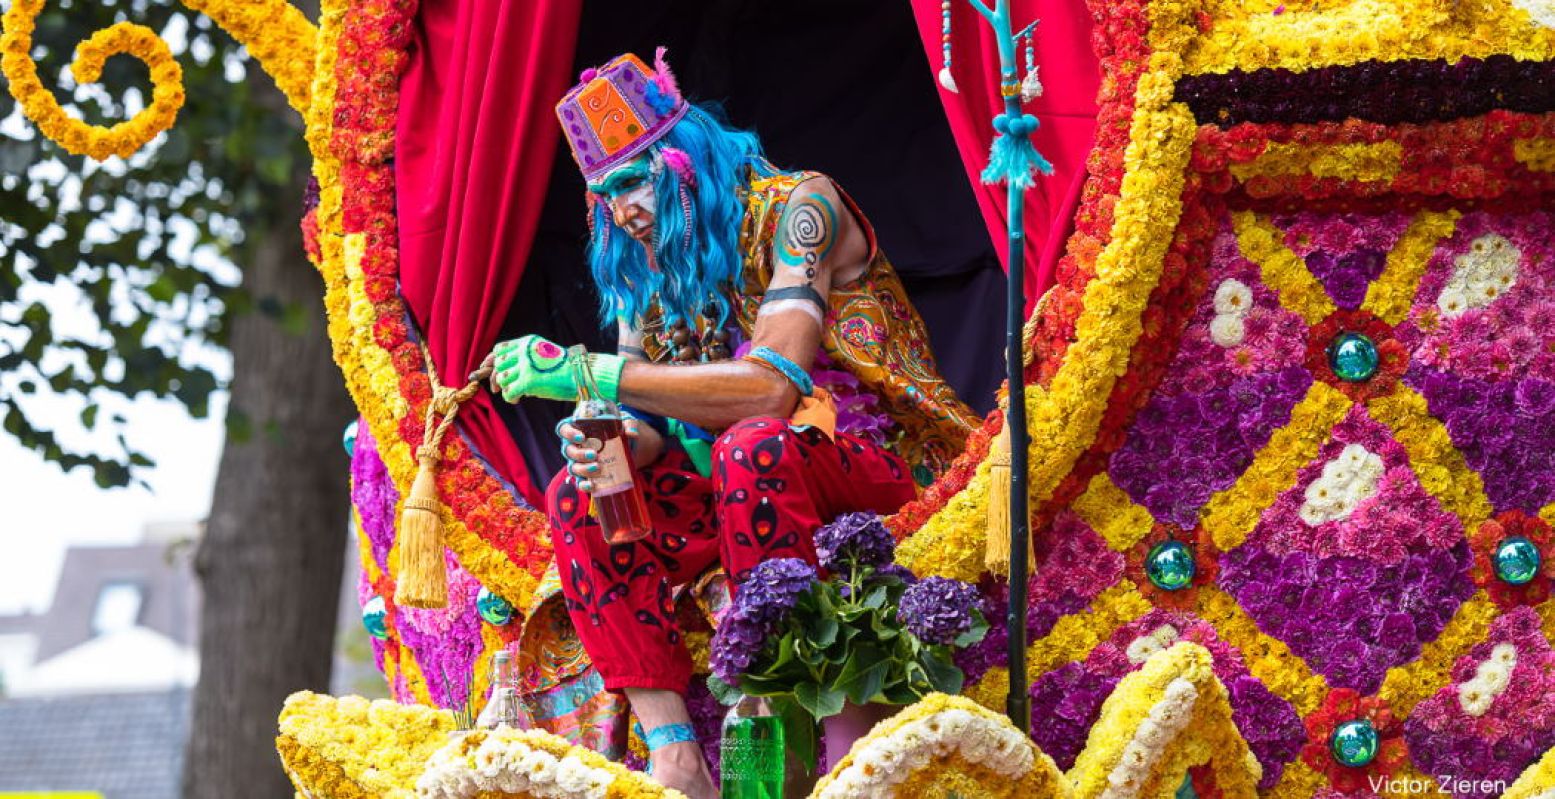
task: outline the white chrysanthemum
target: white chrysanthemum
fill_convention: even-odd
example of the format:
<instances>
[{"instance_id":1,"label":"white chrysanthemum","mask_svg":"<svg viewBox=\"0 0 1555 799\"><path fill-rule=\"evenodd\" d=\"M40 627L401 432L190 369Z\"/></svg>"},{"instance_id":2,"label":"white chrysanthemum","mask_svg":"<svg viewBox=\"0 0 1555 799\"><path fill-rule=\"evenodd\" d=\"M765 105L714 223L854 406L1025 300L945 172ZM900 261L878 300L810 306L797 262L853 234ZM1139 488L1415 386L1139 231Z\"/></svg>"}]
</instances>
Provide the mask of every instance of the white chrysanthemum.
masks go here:
<instances>
[{"instance_id":1,"label":"white chrysanthemum","mask_svg":"<svg viewBox=\"0 0 1555 799\"><path fill-rule=\"evenodd\" d=\"M1381 478L1386 469L1384 462L1379 455L1368 452L1359 470L1359 474L1362 478L1374 481Z\"/></svg>"},{"instance_id":2,"label":"white chrysanthemum","mask_svg":"<svg viewBox=\"0 0 1555 799\"><path fill-rule=\"evenodd\" d=\"M1362 445L1353 443L1347 445L1336 459L1352 470L1360 470L1371 453Z\"/></svg>"},{"instance_id":3,"label":"white chrysanthemum","mask_svg":"<svg viewBox=\"0 0 1555 799\"><path fill-rule=\"evenodd\" d=\"M1462 285L1455 283L1449 283L1440 294L1437 301L1438 308L1444 317L1452 318L1461 315L1470 308L1468 293Z\"/></svg>"},{"instance_id":4,"label":"white chrysanthemum","mask_svg":"<svg viewBox=\"0 0 1555 799\"><path fill-rule=\"evenodd\" d=\"M1331 517L1326 509L1309 504L1303 504L1298 510L1298 516L1302 522L1311 527L1316 527L1329 521Z\"/></svg>"},{"instance_id":5,"label":"white chrysanthemum","mask_svg":"<svg viewBox=\"0 0 1555 799\"><path fill-rule=\"evenodd\" d=\"M581 793L587 790L589 782L591 768L574 756L570 755L561 759L557 767L556 778L557 785L568 793Z\"/></svg>"},{"instance_id":6,"label":"white chrysanthemum","mask_svg":"<svg viewBox=\"0 0 1555 799\"><path fill-rule=\"evenodd\" d=\"M1537 24L1547 28L1555 28L1555 3L1550 0L1512 0L1512 5L1528 13L1533 21Z\"/></svg>"},{"instance_id":7,"label":"white chrysanthemum","mask_svg":"<svg viewBox=\"0 0 1555 799\"><path fill-rule=\"evenodd\" d=\"M590 769L588 786L585 792L591 799L603 799L608 795L610 786L614 779L614 775L607 769L594 768Z\"/></svg>"},{"instance_id":8,"label":"white chrysanthemum","mask_svg":"<svg viewBox=\"0 0 1555 799\"><path fill-rule=\"evenodd\" d=\"M1217 288L1214 299L1214 306L1217 314L1225 315L1244 316L1251 310L1254 298L1251 290L1247 285L1236 279L1225 279Z\"/></svg>"},{"instance_id":9,"label":"white chrysanthemum","mask_svg":"<svg viewBox=\"0 0 1555 799\"><path fill-rule=\"evenodd\" d=\"M1367 480L1362 479L1349 481L1339 492L1339 504L1341 508L1349 508L1343 515L1347 515L1362 501L1375 494L1377 485L1375 480Z\"/></svg>"},{"instance_id":10,"label":"white chrysanthemum","mask_svg":"<svg viewBox=\"0 0 1555 799\"><path fill-rule=\"evenodd\" d=\"M1228 348L1240 345L1245 337L1245 327L1241 316L1229 314L1219 314L1212 320L1209 328L1212 341L1223 348Z\"/></svg>"},{"instance_id":11,"label":"white chrysanthemum","mask_svg":"<svg viewBox=\"0 0 1555 799\"><path fill-rule=\"evenodd\" d=\"M500 773L504 771L505 761L499 748L490 746L491 741L489 738L475 753L473 757L473 768L480 776L486 779L491 779Z\"/></svg>"},{"instance_id":12,"label":"white chrysanthemum","mask_svg":"<svg viewBox=\"0 0 1555 799\"><path fill-rule=\"evenodd\" d=\"M1179 639L1180 635L1179 631L1173 626L1169 624L1163 624L1155 629L1150 635L1163 649L1169 647Z\"/></svg>"},{"instance_id":13,"label":"white chrysanthemum","mask_svg":"<svg viewBox=\"0 0 1555 799\"><path fill-rule=\"evenodd\" d=\"M1471 717L1479 717L1484 715L1493 703L1495 697L1480 680L1476 678L1461 684L1458 689L1459 704L1463 711Z\"/></svg>"},{"instance_id":14,"label":"white chrysanthemum","mask_svg":"<svg viewBox=\"0 0 1555 799\"><path fill-rule=\"evenodd\" d=\"M1510 669L1517 663L1517 650L1514 644L1508 643L1502 643L1495 646L1492 651L1490 656L1490 660L1501 663Z\"/></svg>"},{"instance_id":15,"label":"white chrysanthemum","mask_svg":"<svg viewBox=\"0 0 1555 799\"><path fill-rule=\"evenodd\" d=\"M557 759L548 753L537 749L530 749L520 760L520 770L531 782L540 783L547 783L554 782L558 765Z\"/></svg>"},{"instance_id":16,"label":"white chrysanthemum","mask_svg":"<svg viewBox=\"0 0 1555 799\"><path fill-rule=\"evenodd\" d=\"M1304 498L1306 502L1316 506L1332 506L1338 499L1340 489L1338 484L1324 475L1310 483L1304 491Z\"/></svg>"},{"instance_id":17,"label":"white chrysanthemum","mask_svg":"<svg viewBox=\"0 0 1555 799\"><path fill-rule=\"evenodd\" d=\"M1485 661L1478 666L1476 676L1491 694L1498 695L1503 692L1509 683L1510 673L1506 666L1494 661Z\"/></svg>"},{"instance_id":18,"label":"white chrysanthemum","mask_svg":"<svg viewBox=\"0 0 1555 799\"><path fill-rule=\"evenodd\" d=\"M1161 645L1151 636L1141 636L1131 641L1126 650L1126 655L1131 663L1136 665L1145 662L1153 655L1161 650Z\"/></svg>"}]
</instances>

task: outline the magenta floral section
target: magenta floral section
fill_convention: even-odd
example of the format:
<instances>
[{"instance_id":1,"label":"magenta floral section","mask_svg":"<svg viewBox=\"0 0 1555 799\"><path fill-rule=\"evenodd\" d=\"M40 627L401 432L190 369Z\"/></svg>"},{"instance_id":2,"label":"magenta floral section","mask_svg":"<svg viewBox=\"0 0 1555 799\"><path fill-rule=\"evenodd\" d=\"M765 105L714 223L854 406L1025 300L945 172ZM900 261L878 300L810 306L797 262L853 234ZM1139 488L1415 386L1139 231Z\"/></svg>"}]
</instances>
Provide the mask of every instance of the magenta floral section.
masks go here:
<instances>
[{"instance_id":1,"label":"magenta floral section","mask_svg":"<svg viewBox=\"0 0 1555 799\"><path fill-rule=\"evenodd\" d=\"M1474 589L1470 573L1473 559L1459 522L1424 491L1409 467L1407 456L1388 431L1356 406L1337 427L1314 461L1299 471L1296 484L1280 496L1242 546L1228 552L1221 562L1220 586L1238 601L1263 631L1285 643L1333 686L1371 694L1380 688L1388 668L1416 659L1422 643L1434 640ZM1300 507L1309 500L1309 487L1353 444L1381 459L1382 473L1370 495L1354 499L1347 514L1314 525L1302 518Z\"/></svg>"},{"instance_id":2,"label":"magenta floral section","mask_svg":"<svg viewBox=\"0 0 1555 799\"><path fill-rule=\"evenodd\" d=\"M1306 325L1297 315L1279 306L1278 294L1262 282L1258 266L1243 256L1227 220L1213 242L1206 290L1181 339L1179 349L1155 393L1158 397L1197 394L1230 387L1235 381L1255 375L1274 373L1303 365L1306 345ZM1238 342L1223 338L1218 343L1212 330L1218 315L1216 295L1235 288L1237 283L1247 289L1248 309L1241 318L1243 333Z\"/></svg>"},{"instance_id":3,"label":"magenta floral section","mask_svg":"<svg viewBox=\"0 0 1555 799\"><path fill-rule=\"evenodd\" d=\"M1027 621L1027 640L1034 640L1048 634L1061 616L1082 611L1101 592L1116 584L1123 574L1124 560L1122 555L1108 549L1103 539L1071 511L1063 511L1056 517L1050 529L1035 537L1035 556L1038 567L1028 583L1030 602ZM982 641L955 653L955 662L965 673L968 685L977 682L994 666L1004 664L1007 653L1008 629L1001 621L1008 615L1008 581L985 576L978 586L981 596L979 609L992 625Z\"/></svg>"},{"instance_id":4,"label":"magenta floral section","mask_svg":"<svg viewBox=\"0 0 1555 799\"><path fill-rule=\"evenodd\" d=\"M373 558L381 571L387 573L388 567L387 558L393 543L395 507L399 496L392 479L379 455L368 425L364 422L358 425L358 434L351 461L352 501L357 511L363 532L367 536Z\"/></svg>"},{"instance_id":5,"label":"magenta floral section","mask_svg":"<svg viewBox=\"0 0 1555 799\"><path fill-rule=\"evenodd\" d=\"M1382 274L1389 253L1395 246L1409 222L1409 215L1397 212L1375 215L1302 212L1294 214L1274 216L1273 223L1285 232L1284 243L1297 255L1302 258L1307 268L1321 283L1338 308L1355 310L1363 304L1370 284Z\"/></svg>"},{"instance_id":6,"label":"magenta floral section","mask_svg":"<svg viewBox=\"0 0 1555 799\"><path fill-rule=\"evenodd\" d=\"M1160 521L1188 530L1196 527L1200 510L1214 493L1230 487L1276 430L1288 422L1291 411L1313 382L1304 367L1305 327L1300 318L1279 306L1276 294L1261 283L1257 266L1241 256L1230 228L1224 228L1215 240L1207 289L1183 337L1180 349L1156 393L1136 417L1124 445L1110 458L1109 473L1115 483ZM1226 308L1235 305L1234 336L1222 329Z\"/></svg>"},{"instance_id":7,"label":"magenta floral section","mask_svg":"<svg viewBox=\"0 0 1555 799\"><path fill-rule=\"evenodd\" d=\"M1517 378L1555 381L1555 268L1555 214L1540 212L1522 215L1496 215L1479 212L1463 215L1453 234L1437 248L1422 279L1410 315L1410 324L1402 327L1399 334L1412 349L1415 363L1468 378L1490 381ZM1459 313L1442 309L1443 298L1457 292L1467 301ZM1480 271L1496 280L1465 280Z\"/></svg>"},{"instance_id":8,"label":"magenta floral section","mask_svg":"<svg viewBox=\"0 0 1555 799\"><path fill-rule=\"evenodd\" d=\"M1461 523L1424 490L1412 470L1406 453L1387 428L1371 418L1361 406L1355 406L1333 430L1331 439L1320 448L1314 460L1299 470L1294 486L1280 495L1245 541L1280 557L1296 550L1324 557L1340 555L1363 558L1384 567L1398 563L1408 555L1448 549L1465 539ZM1314 482L1320 479L1329 463L1341 457L1348 445L1357 444L1381 459L1383 471L1370 497L1359 497L1351 513L1313 526L1301 518L1301 509Z\"/></svg>"},{"instance_id":9,"label":"magenta floral section","mask_svg":"<svg viewBox=\"0 0 1555 799\"><path fill-rule=\"evenodd\" d=\"M1426 773L1455 775L1458 799L1486 799L1496 794L1480 790L1484 781L1509 785L1555 743L1555 655L1540 629L1540 619L1531 608L1518 608L1493 621L1489 636L1453 666L1452 683L1418 705L1405 725L1405 737L1413 759Z\"/></svg>"},{"instance_id":10,"label":"magenta floral section","mask_svg":"<svg viewBox=\"0 0 1555 799\"><path fill-rule=\"evenodd\" d=\"M412 651L424 677L433 702L442 707L460 706L466 701L476 660L482 651L481 618L475 605L480 583L457 563L451 551L444 550L448 581L448 602L446 607L437 609L398 608L397 631L401 643ZM476 698L477 711L483 698Z\"/></svg>"},{"instance_id":11,"label":"magenta floral section","mask_svg":"<svg viewBox=\"0 0 1555 799\"><path fill-rule=\"evenodd\" d=\"M1235 722L1265 770L1260 786L1266 788L1277 784L1285 766L1298 755L1306 738L1303 723L1290 703L1272 693L1251 675L1236 650L1218 637L1211 625L1186 614L1156 610L1120 628L1108 640L1098 645L1084 661L1069 663L1041 676L1032 686L1032 739L1063 769L1070 769L1087 740L1088 731L1100 714L1102 704L1123 676L1143 666L1147 654L1185 640L1204 646L1211 652L1214 673L1229 690Z\"/></svg>"}]
</instances>

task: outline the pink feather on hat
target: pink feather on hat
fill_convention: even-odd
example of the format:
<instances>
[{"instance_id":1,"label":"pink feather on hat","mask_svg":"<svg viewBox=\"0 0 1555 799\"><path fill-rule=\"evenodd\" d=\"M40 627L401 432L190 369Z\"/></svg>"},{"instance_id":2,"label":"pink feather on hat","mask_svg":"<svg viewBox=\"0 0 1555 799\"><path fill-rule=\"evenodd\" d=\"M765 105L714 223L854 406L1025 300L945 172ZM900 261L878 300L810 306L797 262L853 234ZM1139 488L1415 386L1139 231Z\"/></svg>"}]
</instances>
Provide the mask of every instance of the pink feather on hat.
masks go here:
<instances>
[{"instance_id":1,"label":"pink feather on hat","mask_svg":"<svg viewBox=\"0 0 1555 799\"><path fill-rule=\"evenodd\" d=\"M664 58L668 48L661 46L655 50L655 73L654 80L661 93L678 101L682 98L676 80Z\"/></svg>"},{"instance_id":2,"label":"pink feather on hat","mask_svg":"<svg viewBox=\"0 0 1555 799\"><path fill-rule=\"evenodd\" d=\"M666 167L673 171L685 182L693 186L696 182L696 176L693 164L689 155L682 150L672 147L665 147L659 152Z\"/></svg>"}]
</instances>

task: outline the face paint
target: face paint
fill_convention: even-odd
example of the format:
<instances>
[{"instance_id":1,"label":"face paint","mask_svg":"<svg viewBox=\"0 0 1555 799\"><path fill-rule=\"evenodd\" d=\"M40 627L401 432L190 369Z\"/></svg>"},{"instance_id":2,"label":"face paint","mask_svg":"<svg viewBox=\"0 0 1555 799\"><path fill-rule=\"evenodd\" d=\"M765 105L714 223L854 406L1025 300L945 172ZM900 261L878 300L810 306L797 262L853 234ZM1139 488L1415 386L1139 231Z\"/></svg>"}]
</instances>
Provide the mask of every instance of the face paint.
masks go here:
<instances>
[{"instance_id":1,"label":"face paint","mask_svg":"<svg viewBox=\"0 0 1555 799\"><path fill-rule=\"evenodd\" d=\"M590 183L587 188L607 204L615 224L640 241L647 241L651 238L655 221L654 211L656 200L654 185L655 170L648 156L639 157L608 173L597 183Z\"/></svg>"}]
</instances>

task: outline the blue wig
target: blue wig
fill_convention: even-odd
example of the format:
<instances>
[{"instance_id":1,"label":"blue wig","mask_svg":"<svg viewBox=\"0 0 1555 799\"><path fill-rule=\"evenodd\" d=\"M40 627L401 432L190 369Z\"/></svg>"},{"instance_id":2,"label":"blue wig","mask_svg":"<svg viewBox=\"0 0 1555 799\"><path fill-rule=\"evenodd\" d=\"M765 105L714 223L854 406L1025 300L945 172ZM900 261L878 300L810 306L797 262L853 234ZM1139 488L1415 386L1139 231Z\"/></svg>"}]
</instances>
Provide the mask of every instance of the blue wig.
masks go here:
<instances>
[{"instance_id":1,"label":"blue wig","mask_svg":"<svg viewBox=\"0 0 1555 799\"><path fill-rule=\"evenodd\" d=\"M742 262L738 244L745 209L739 196L751 173L768 177L777 173L765 159L757 134L728 127L717 110L692 105L683 118L645 152L655 158L666 147L678 148L690 157L696 176L696 186L687 186L691 211L688 221L681 199L683 181L673 169L663 168L655 179L655 226L652 244L657 270L651 268L643 246L615 224L606 202L592 201L588 261L600 298L601 320L607 326L620 319L637 326L648 310L652 296L657 293L667 324L683 321L692 326L710 302L717 310L716 325L723 328L730 316L729 289L739 285Z\"/></svg>"}]
</instances>

